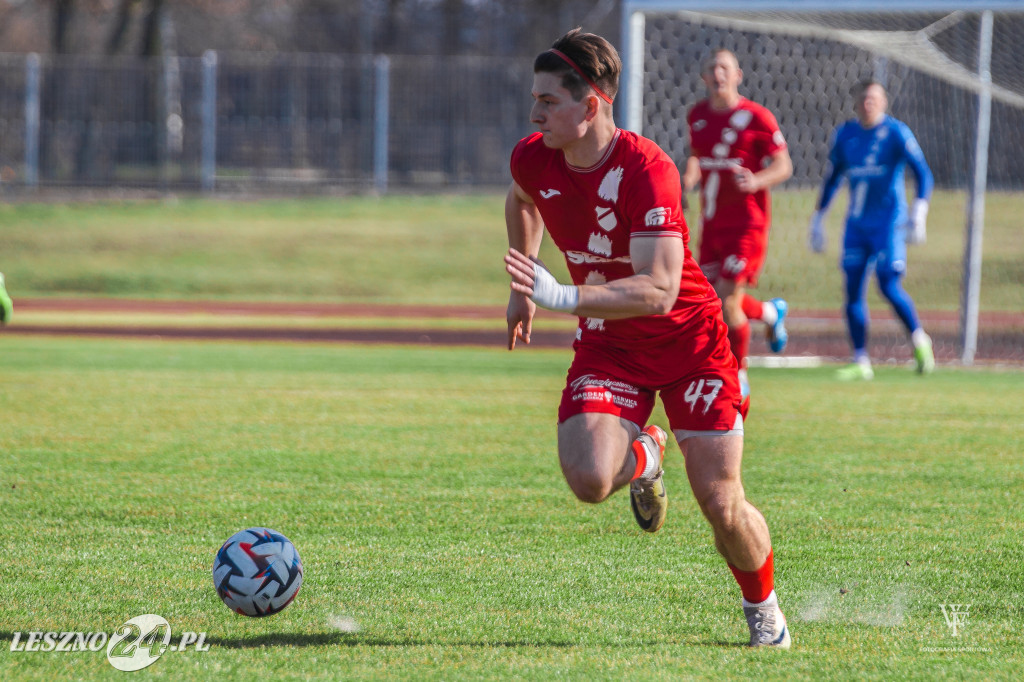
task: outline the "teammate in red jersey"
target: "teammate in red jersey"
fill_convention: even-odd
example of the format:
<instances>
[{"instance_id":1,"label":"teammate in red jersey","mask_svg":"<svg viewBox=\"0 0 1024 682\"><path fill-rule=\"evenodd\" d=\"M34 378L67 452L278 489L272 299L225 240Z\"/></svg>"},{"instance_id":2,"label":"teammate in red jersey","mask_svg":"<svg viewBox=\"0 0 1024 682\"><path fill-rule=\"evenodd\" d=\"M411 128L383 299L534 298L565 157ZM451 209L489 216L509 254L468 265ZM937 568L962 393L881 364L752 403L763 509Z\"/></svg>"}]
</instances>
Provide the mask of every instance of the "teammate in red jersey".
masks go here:
<instances>
[{"instance_id":1,"label":"teammate in red jersey","mask_svg":"<svg viewBox=\"0 0 1024 682\"><path fill-rule=\"evenodd\" d=\"M746 392L746 363L750 339L749 318L766 323L770 350L781 353L789 339L784 323L788 304L779 297L763 303L748 293L748 287L755 287L766 256L770 223L769 190L792 176L792 164L784 138L774 117L767 109L741 96L738 89L743 77L735 54L720 48L704 64L702 74L709 96L695 105L688 114L691 153L683 177L683 191L688 192L700 183L702 229L699 256L700 266L721 298L731 346L740 366L740 378Z\"/></svg>"},{"instance_id":2,"label":"teammate in red jersey","mask_svg":"<svg viewBox=\"0 0 1024 682\"><path fill-rule=\"evenodd\" d=\"M790 636L774 590L773 554L767 525L761 513L746 500L741 478L744 404L717 296L688 250L679 174L674 164L653 142L615 126L611 109L622 67L615 49L603 38L574 29L535 59L531 120L540 130L518 143L510 159L513 181L504 206L510 247L504 259L512 282L507 314L509 350L520 340L528 344L536 305L580 317L571 365L558 413L558 453L565 480L578 499L598 504L629 483L633 513L641 528L652 533L662 526L668 504L661 469L667 436L657 425L646 425L659 393L671 428L683 454L690 486L714 533L715 541L740 586L753 646L789 647ZM537 259L545 228L564 255L574 284L560 285Z\"/></svg>"}]
</instances>

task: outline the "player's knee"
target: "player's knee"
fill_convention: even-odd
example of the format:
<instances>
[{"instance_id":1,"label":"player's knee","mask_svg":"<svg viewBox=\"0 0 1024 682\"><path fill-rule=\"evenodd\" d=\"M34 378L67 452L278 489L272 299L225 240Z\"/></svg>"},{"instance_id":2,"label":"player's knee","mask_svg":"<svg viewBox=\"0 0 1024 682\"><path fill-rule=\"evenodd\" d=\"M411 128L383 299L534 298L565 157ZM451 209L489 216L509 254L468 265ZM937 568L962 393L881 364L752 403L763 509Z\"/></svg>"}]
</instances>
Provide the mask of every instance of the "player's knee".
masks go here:
<instances>
[{"instance_id":1,"label":"player's knee","mask_svg":"<svg viewBox=\"0 0 1024 682\"><path fill-rule=\"evenodd\" d=\"M574 494L580 501L593 504L601 502L608 498L612 491L612 482L596 472L590 471L566 471L565 476L567 483Z\"/></svg>"},{"instance_id":2,"label":"player's knee","mask_svg":"<svg viewBox=\"0 0 1024 682\"><path fill-rule=\"evenodd\" d=\"M742 299L737 296L730 296L723 300L723 319L728 327L732 328L742 326L747 320L742 308Z\"/></svg>"},{"instance_id":3,"label":"player's knee","mask_svg":"<svg viewBox=\"0 0 1024 682\"><path fill-rule=\"evenodd\" d=\"M737 500L737 495L729 491L719 491L700 501L702 511L717 535L722 536L728 536L737 532L740 516L738 512L741 500Z\"/></svg>"},{"instance_id":4,"label":"player's knee","mask_svg":"<svg viewBox=\"0 0 1024 682\"><path fill-rule=\"evenodd\" d=\"M891 302L895 302L901 300L905 294L901 285L901 278L897 275L891 275L885 276L879 275L878 280L878 285L879 291L884 298Z\"/></svg>"}]
</instances>

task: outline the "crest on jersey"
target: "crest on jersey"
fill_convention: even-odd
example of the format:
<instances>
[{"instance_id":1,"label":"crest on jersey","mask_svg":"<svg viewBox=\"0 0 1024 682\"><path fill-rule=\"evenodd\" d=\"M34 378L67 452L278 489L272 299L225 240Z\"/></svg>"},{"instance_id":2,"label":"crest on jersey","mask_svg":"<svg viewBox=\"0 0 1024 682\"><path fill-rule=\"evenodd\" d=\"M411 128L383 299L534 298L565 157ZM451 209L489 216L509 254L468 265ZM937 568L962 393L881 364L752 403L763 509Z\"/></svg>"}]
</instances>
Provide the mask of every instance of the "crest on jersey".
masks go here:
<instances>
[{"instance_id":1,"label":"crest on jersey","mask_svg":"<svg viewBox=\"0 0 1024 682\"><path fill-rule=\"evenodd\" d=\"M608 171L601 183L598 190L598 196L603 199L613 202L617 201L619 188L623 175L624 170L622 166L618 166Z\"/></svg>"},{"instance_id":2,"label":"crest on jersey","mask_svg":"<svg viewBox=\"0 0 1024 682\"><path fill-rule=\"evenodd\" d=\"M743 130L748 126L752 119L752 112L745 109L738 109L729 119L730 126L737 130Z\"/></svg>"},{"instance_id":3,"label":"crest on jersey","mask_svg":"<svg viewBox=\"0 0 1024 682\"><path fill-rule=\"evenodd\" d=\"M617 219L611 207L603 207L599 206L595 208L597 220L600 227L607 232L609 232L617 227Z\"/></svg>"},{"instance_id":4,"label":"crest on jersey","mask_svg":"<svg viewBox=\"0 0 1024 682\"><path fill-rule=\"evenodd\" d=\"M722 141L730 145L734 144L738 137L737 131L732 128L727 127L723 129L722 134Z\"/></svg>"}]
</instances>

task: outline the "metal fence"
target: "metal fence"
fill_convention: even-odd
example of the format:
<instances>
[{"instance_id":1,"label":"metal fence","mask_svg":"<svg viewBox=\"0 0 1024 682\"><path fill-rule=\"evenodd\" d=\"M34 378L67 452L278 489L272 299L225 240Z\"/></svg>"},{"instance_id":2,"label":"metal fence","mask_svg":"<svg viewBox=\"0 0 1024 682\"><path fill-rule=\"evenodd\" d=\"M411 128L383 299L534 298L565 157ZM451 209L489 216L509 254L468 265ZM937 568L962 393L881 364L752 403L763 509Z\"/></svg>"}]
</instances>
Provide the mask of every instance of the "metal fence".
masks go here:
<instances>
[{"instance_id":1,"label":"metal fence","mask_svg":"<svg viewBox=\"0 0 1024 682\"><path fill-rule=\"evenodd\" d=\"M340 186L385 191L389 186L435 188L503 185L509 181L508 158L514 144L533 129L529 122L531 64L484 58L208 53L201 58L97 58L77 56L0 55L0 183L32 187L125 187L222 190L304 186Z\"/></svg>"}]
</instances>

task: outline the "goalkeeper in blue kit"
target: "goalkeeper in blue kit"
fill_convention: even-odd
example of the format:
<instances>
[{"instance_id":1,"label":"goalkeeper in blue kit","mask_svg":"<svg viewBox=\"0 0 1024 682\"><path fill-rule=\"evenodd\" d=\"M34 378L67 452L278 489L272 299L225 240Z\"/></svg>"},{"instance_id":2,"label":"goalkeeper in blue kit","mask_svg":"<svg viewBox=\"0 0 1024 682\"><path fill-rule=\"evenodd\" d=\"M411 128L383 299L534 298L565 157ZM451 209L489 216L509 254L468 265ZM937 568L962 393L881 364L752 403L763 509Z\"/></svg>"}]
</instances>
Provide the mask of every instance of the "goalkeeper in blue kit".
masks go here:
<instances>
[{"instance_id":1,"label":"goalkeeper in blue kit","mask_svg":"<svg viewBox=\"0 0 1024 682\"><path fill-rule=\"evenodd\" d=\"M835 132L829 158L831 167L825 178L809 231L809 246L816 254L825 250L824 216L844 177L849 181L850 202L846 220L841 261L845 279L845 312L853 353L853 363L838 370L837 377L844 380L866 380L874 377L867 349L868 313L866 298L867 281L873 266L880 291L909 333L913 345L917 372L925 374L935 369L931 340L921 327L913 302L901 284L906 268L906 244L924 243L926 232L925 222L933 186L933 177L914 135L906 124L886 114L888 102L885 88L874 80L858 84L855 92L857 117L841 125ZM908 165L915 177L917 193L909 213L905 196L904 171Z\"/></svg>"}]
</instances>

